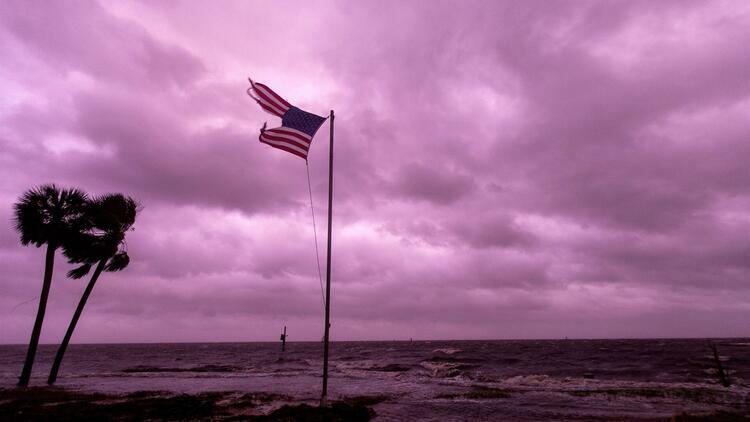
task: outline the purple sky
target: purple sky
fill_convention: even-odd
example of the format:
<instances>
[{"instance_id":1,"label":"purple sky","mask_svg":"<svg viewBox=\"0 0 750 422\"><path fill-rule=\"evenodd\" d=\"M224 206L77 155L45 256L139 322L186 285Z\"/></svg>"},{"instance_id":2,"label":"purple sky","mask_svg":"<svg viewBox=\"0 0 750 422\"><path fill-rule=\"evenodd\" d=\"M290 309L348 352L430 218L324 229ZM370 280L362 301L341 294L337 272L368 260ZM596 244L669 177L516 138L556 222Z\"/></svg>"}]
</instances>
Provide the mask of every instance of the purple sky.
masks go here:
<instances>
[{"instance_id":1,"label":"purple sky","mask_svg":"<svg viewBox=\"0 0 750 422\"><path fill-rule=\"evenodd\" d=\"M45 250L21 246L12 228L12 204L25 189L47 182L80 187L91 193L122 192L137 198L145 207L128 239L131 266L122 273L102 275L73 339L82 342L275 340L286 323L292 340L316 340L322 336L322 299L317 275L304 160L258 143L259 126L279 124L246 96L247 75L265 83L299 107L321 115L336 109L336 143L332 339L750 336L750 3L744 1L410 2L108 2L104 3L0 1L0 343L27 343L36 310ZM41 341L58 343L86 283L64 278L69 265L59 256ZM312 143L310 163L322 253L325 249L327 123Z\"/></svg>"}]
</instances>

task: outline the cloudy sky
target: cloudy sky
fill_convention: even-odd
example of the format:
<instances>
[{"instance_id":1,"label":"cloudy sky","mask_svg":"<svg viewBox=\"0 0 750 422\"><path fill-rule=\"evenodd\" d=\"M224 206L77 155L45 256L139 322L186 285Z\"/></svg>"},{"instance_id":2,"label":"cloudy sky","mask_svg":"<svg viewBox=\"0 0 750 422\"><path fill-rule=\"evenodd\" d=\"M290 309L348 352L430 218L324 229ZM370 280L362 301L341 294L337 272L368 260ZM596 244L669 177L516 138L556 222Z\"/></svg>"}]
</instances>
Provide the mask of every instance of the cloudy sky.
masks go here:
<instances>
[{"instance_id":1,"label":"cloudy sky","mask_svg":"<svg viewBox=\"0 0 750 422\"><path fill-rule=\"evenodd\" d=\"M124 192L144 206L127 244L133 262L124 272L102 275L75 334L76 342L226 341L275 340L285 324L292 340L320 340L323 316L304 160L258 143L258 127L279 122L246 97L247 76L267 84L299 107L321 115L336 110L332 339L419 339L702 336L748 336L750 313L750 3L740 1L372 2L0 2L0 343L27 343L37 308L45 250L21 246L12 227L12 205L26 189L47 182L80 187L91 193ZM69 266L59 254L41 342L59 342L86 282L65 279ZM324 124L313 143L309 160L321 252L325 253L328 124Z\"/></svg>"}]
</instances>

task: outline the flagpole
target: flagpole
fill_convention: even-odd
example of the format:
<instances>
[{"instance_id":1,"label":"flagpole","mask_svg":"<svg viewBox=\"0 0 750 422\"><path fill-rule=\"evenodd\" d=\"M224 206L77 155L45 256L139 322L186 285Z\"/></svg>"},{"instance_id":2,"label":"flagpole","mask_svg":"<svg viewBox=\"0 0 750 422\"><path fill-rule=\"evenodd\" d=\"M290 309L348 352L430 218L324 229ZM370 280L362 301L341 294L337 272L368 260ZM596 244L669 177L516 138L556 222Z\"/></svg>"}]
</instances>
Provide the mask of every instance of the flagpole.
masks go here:
<instances>
[{"instance_id":1,"label":"flagpole","mask_svg":"<svg viewBox=\"0 0 750 422\"><path fill-rule=\"evenodd\" d=\"M333 189L333 152L334 130L334 111L330 110L330 121L329 125L330 131L329 158L329 185L328 208L328 230L327 253L327 266L325 304L324 348L323 377L321 404L323 406L327 405L328 364L329 350L330 309L330 293L331 271L331 251L332 229L332 211Z\"/></svg>"}]
</instances>

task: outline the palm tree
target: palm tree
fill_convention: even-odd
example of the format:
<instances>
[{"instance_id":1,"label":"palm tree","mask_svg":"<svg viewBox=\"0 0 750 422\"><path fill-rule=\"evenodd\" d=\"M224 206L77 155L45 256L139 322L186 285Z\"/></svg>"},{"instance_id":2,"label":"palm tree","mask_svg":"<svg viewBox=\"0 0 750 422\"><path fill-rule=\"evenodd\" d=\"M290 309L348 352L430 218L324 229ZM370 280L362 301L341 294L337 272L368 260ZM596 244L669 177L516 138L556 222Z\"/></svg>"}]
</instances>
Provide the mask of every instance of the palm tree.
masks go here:
<instances>
[{"instance_id":1,"label":"palm tree","mask_svg":"<svg viewBox=\"0 0 750 422\"><path fill-rule=\"evenodd\" d=\"M56 380L60 365L75 328L85 305L102 271L114 272L122 270L129 264L130 260L125 247L125 235L131 228L134 223L138 210L138 205L132 198L126 197L121 194L110 194L91 200L87 207L86 214L93 230L86 233L81 233L73 240L65 251L70 263L82 264L80 266L68 272L68 276L75 279L81 278L90 272L92 265L97 264L94 272L81 298L61 344L58 349L48 380L48 384L53 384Z\"/></svg>"},{"instance_id":2,"label":"palm tree","mask_svg":"<svg viewBox=\"0 0 750 422\"><path fill-rule=\"evenodd\" d=\"M46 309L46 305L50 288L54 264L55 251L60 247L64 247L70 238L86 229L83 210L87 200L86 194L77 189L60 189L53 184L48 184L26 191L14 206L15 216L15 228L19 232L21 243L25 245L33 244L37 247L47 244L44 275L41 295L39 301L39 305L24 364L18 385L23 388L28 385L37 348Z\"/></svg>"}]
</instances>

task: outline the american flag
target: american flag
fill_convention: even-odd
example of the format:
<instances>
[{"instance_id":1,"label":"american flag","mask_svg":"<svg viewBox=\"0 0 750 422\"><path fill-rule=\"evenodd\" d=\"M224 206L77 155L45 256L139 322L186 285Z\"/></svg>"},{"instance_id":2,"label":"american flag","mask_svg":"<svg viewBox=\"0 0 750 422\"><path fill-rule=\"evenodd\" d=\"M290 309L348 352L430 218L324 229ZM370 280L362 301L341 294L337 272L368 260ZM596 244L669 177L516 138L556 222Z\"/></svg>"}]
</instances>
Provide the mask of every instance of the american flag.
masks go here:
<instances>
[{"instance_id":1,"label":"american flag","mask_svg":"<svg viewBox=\"0 0 750 422\"><path fill-rule=\"evenodd\" d=\"M326 118L304 111L290 104L267 86L250 79L251 87L247 92L265 111L282 118L282 126L267 130L265 123L261 131L260 142L296 155L306 160L310 144L315 134Z\"/></svg>"}]
</instances>

